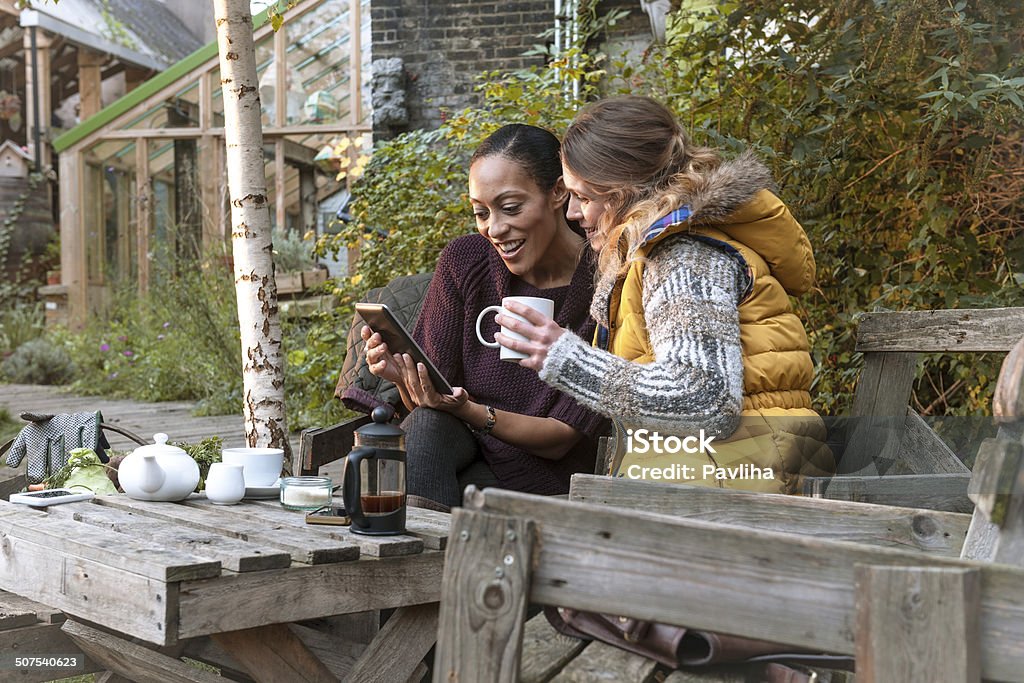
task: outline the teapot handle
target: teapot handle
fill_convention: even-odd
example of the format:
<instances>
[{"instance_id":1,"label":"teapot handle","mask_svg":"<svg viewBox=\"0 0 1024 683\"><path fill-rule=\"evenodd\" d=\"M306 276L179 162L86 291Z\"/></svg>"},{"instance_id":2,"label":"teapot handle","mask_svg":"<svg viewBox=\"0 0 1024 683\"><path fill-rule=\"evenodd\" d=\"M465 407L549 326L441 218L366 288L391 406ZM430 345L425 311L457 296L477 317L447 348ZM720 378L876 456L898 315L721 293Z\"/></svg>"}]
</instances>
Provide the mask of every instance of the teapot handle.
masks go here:
<instances>
[{"instance_id":1,"label":"teapot handle","mask_svg":"<svg viewBox=\"0 0 1024 683\"><path fill-rule=\"evenodd\" d=\"M375 455L375 449L368 447L357 447L348 454L343 476L343 485L342 489L344 504L352 522L360 526L366 526L368 522L361 508L361 494L360 463L366 458Z\"/></svg>"}]
</instances>

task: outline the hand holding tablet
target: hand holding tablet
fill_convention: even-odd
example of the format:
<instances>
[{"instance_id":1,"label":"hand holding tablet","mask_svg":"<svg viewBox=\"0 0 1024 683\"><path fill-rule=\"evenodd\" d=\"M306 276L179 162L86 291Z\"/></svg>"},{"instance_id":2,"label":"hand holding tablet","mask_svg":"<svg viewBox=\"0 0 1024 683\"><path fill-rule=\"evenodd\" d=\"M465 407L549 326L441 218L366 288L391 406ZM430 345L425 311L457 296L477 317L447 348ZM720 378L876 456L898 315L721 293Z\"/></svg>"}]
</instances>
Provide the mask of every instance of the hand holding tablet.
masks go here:
<instances>
[{"instance_id":1,"label":"hand holding tablet","mask_svg":"<svg viewBox=\"0 0 1024 683\"><path fill-rule=\"evenodd\" d=\"M426 368L431 381L437 392L447 395L452 395L454 391L450 384L437 369L422 349L398 320L386 304L356 303L356 310L370 329L374 332L379 334L391 353L396 354L409 354L416 363L422 363Z\"/></svg>"}]
</instances>

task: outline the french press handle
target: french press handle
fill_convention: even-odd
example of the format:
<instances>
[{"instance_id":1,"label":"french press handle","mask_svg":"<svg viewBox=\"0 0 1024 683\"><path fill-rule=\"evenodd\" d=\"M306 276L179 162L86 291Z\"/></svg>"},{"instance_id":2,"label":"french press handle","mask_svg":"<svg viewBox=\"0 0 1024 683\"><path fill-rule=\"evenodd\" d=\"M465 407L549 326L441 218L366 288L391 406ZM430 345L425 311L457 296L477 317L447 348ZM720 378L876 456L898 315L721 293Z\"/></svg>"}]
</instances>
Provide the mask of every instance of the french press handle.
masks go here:
<instances>
[{"instance_id":1,"label":"french press handle","mask_svg":"<svg viewBox=\"0 0 1024 683\"><path fill-rule=\"evenodd\" d=\"M353 523L366 527L368 523L361 506L361 484L360 465L363 460L376 454L376 449L371 447L357 447L348 454L343 477L343 498L346 509Z\"/></svg>"}]
</instances>

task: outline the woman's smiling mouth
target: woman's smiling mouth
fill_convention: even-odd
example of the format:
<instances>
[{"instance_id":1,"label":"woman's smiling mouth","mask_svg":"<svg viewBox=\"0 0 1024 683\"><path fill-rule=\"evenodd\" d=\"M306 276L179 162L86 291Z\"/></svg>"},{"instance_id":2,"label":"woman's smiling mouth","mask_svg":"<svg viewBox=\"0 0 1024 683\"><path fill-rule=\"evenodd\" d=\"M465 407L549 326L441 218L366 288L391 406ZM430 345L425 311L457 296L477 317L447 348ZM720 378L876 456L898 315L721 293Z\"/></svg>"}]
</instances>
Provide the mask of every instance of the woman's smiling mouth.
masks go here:
<instances>
[{"instance_id":1,"label":"woman's smiling mouth","mask_svg":"<svg viewBox=\"0 0 1024 683\"><path fill-rule=\"evenodd\" d=\"M506 259L511 257L517 253L525 243L526 239L520 239L504 242L494 243L501 256Z\"/></svg>"}]
</instances>

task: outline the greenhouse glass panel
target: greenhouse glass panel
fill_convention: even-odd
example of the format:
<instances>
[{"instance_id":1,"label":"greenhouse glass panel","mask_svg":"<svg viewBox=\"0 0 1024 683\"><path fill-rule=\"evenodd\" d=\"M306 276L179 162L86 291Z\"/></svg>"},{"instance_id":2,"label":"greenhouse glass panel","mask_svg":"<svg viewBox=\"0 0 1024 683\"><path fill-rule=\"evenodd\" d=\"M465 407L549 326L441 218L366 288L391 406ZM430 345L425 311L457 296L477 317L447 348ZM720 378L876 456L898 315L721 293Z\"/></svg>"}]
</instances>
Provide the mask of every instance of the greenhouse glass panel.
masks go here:
<instances>
[{"instance_id":1,"label":"greenhouse glass panel","mask_svg":"<svg viewBox=\"0 0 1024 683\"><path fill-rule=\"evenodd\" d=\"M262 125L266 127L275 127L276 105L275 95L277 83L277 76L275 67L274 56L273 34L270 34L256 43L256 59L262 117Z\"/></svg>"},{"instance_id":2,"label":"greenhouse glass panel","mask_svg":"<svg viewBox=\"0 0 1024 683\"><path fill-rule=\"evenodd\" d=\"M210 126L220 128L224 126L224 106L223 93L220 84L220 70L219 66L208 72L211 83L211 109Z\"/></svg>"},{"instance_id":3,"label":"greenhouse glass panel","mask_svg":"<svg viewBox=\"0 0 1024 683\"><path fill-rule=\"evenodd\" d=\"M342 111L341 102L348 93L349 71L349 51L351 46L349 3L344 0L327 0L319 8L285 24L288 35L287 61L292 80L292 90L302 101L302 109L299 119L293 123L321 124L338 122L348 110Z\"/></svg>"}]
</instances>

